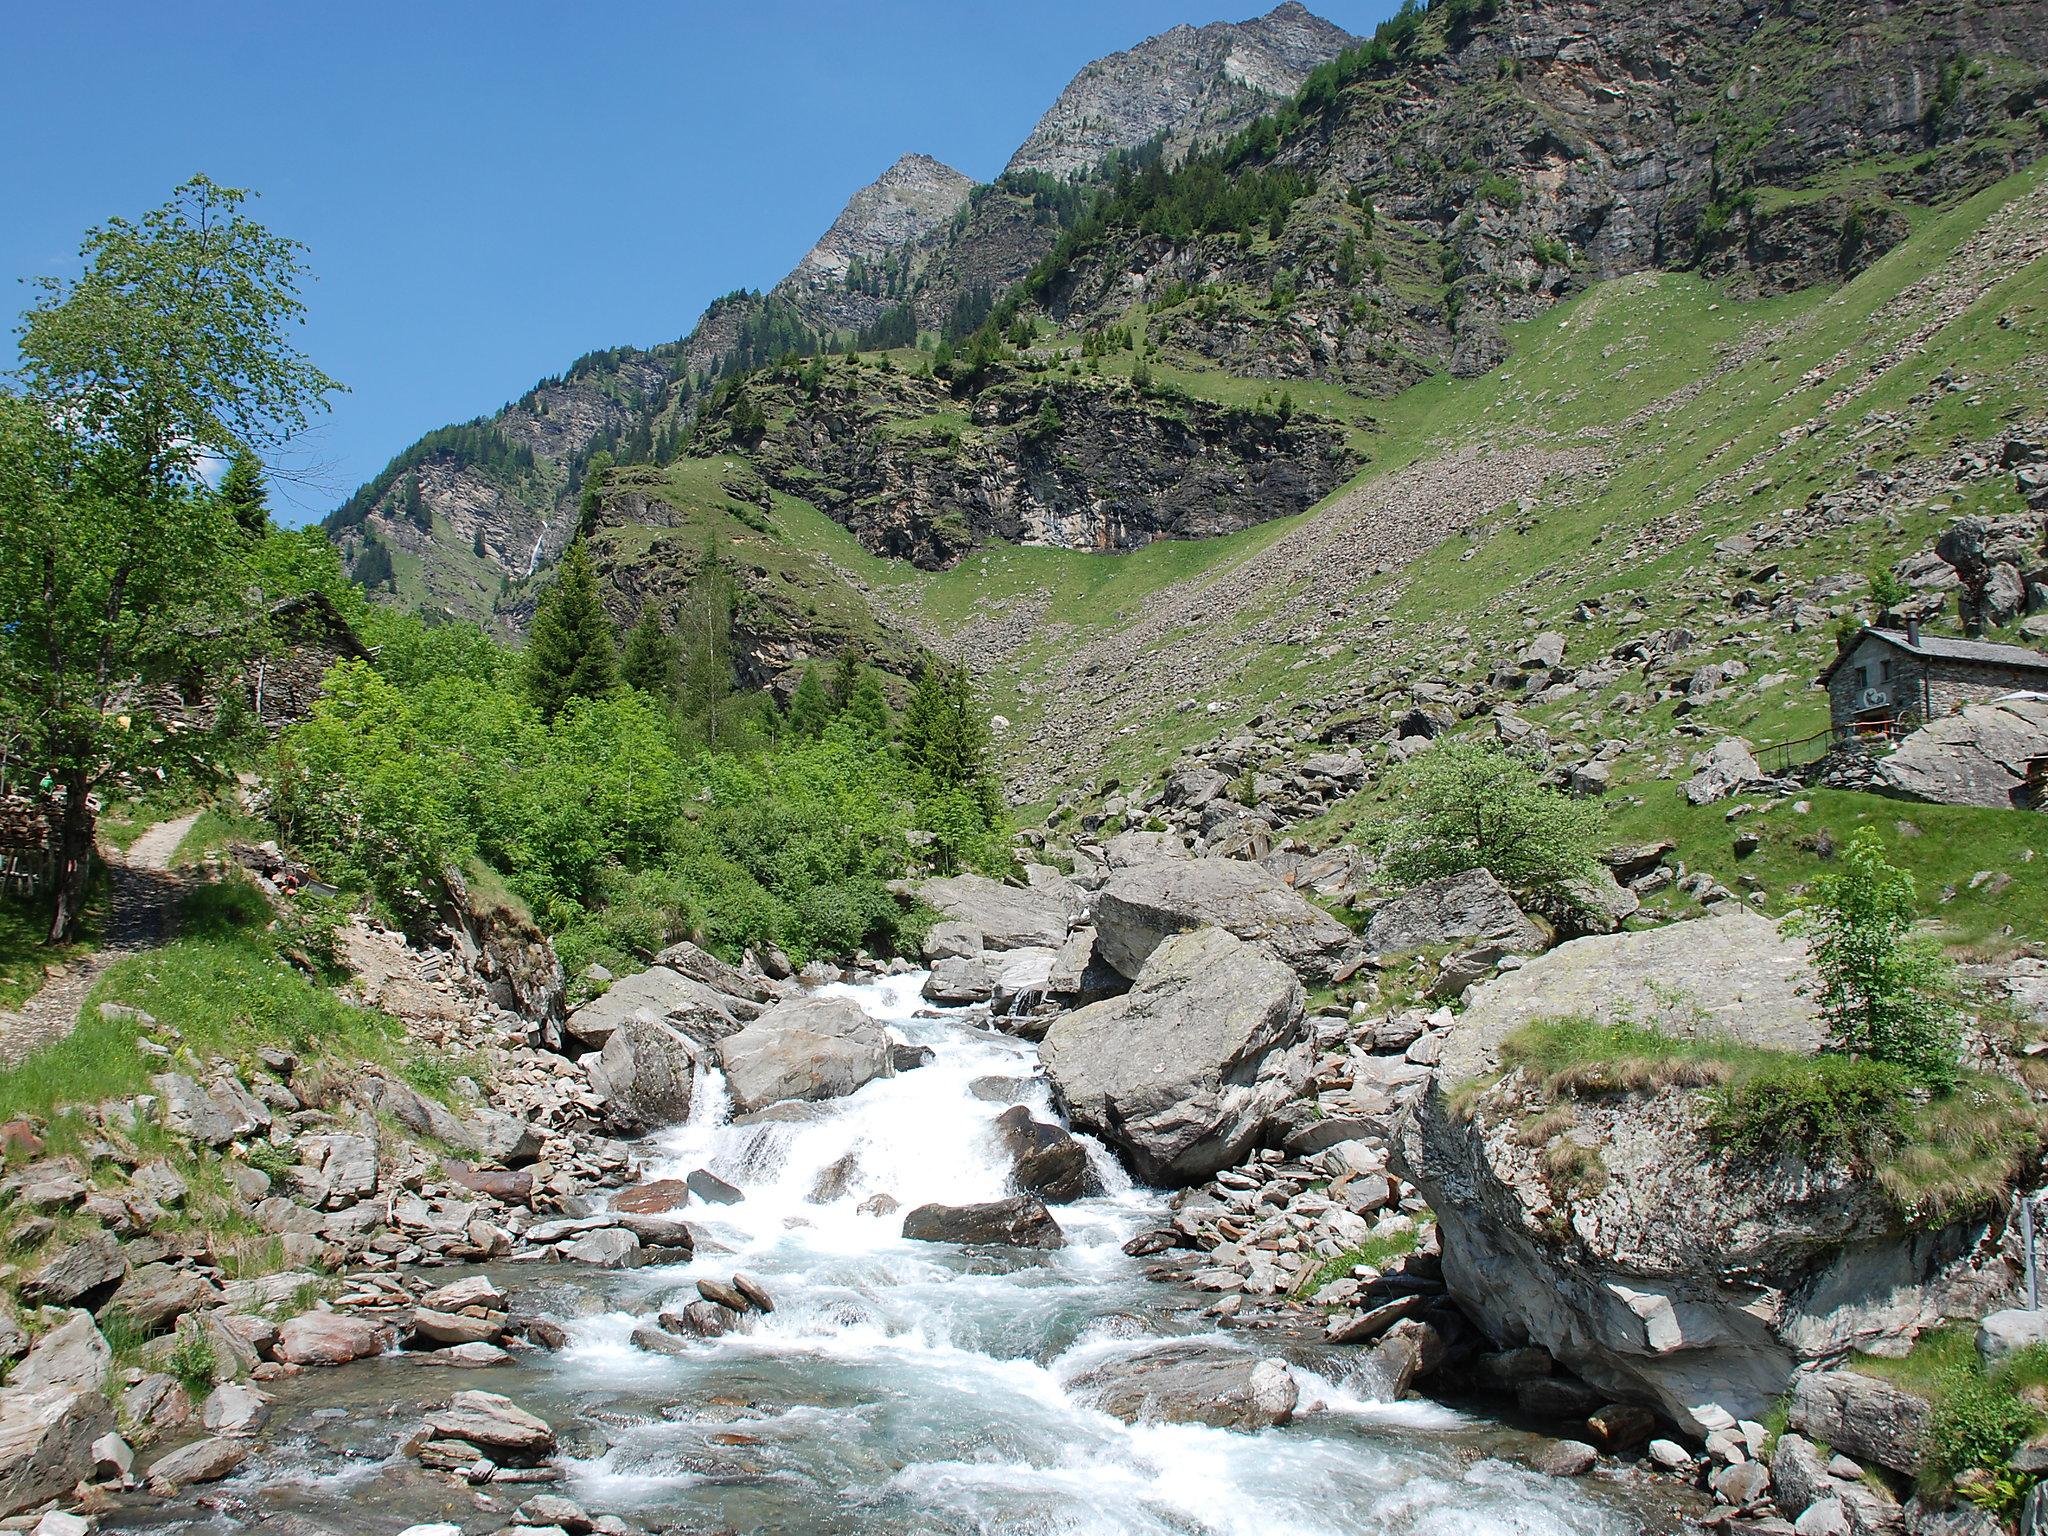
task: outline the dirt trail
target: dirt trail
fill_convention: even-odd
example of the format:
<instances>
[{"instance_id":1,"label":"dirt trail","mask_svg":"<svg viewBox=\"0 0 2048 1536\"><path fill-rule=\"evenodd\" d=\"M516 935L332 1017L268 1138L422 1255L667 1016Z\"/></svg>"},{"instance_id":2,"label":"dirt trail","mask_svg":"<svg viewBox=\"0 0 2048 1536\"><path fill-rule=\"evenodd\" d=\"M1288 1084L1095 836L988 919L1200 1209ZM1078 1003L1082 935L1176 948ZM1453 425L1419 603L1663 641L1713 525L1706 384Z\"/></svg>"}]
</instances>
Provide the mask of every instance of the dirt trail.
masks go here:
<instances>
[{"instance_id":1,"label":"dirt trail","mask_svg":"<svg viewBox=\"0 0 2048 1536\"><path fill-rule=\"evenodd\" d=\"M102 848L110 873L111 895L105 945L71 964L62 975L52 978L17 1011L0 1010L0 1065L12 1067L35 1049L68 1035L77 1023L80 1009L96 981L113 963L127 955L161 946L169 936L178 899L188 883L170 870L170 859L199 815L195 812L149 827L125 853Z\"/></svg>"}]
</instances>

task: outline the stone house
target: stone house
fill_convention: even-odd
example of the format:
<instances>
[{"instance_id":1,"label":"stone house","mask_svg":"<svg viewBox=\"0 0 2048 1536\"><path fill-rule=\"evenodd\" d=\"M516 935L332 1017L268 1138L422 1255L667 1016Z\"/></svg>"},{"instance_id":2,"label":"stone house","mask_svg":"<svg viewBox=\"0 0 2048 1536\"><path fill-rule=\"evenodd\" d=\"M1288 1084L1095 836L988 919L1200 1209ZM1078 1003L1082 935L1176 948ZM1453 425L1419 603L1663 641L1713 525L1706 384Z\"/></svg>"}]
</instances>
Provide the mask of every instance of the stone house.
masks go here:
<instances>
[{"instance_id":1,"label":"stone house","mask_svg":"<svg viewBox=\"0 0 2048 1536\"><path fill-rule=\"evenodd\" d=\"M2026 691L2048 692L2048 656L2022 646L1923 634L1916 622L1902 630L1866 626L1840 650L1818 680L1829 691L1831 726L1836 737L1882 734L1891 736L1949 715L1965 705Z\"/></svg>"}]
</instances>

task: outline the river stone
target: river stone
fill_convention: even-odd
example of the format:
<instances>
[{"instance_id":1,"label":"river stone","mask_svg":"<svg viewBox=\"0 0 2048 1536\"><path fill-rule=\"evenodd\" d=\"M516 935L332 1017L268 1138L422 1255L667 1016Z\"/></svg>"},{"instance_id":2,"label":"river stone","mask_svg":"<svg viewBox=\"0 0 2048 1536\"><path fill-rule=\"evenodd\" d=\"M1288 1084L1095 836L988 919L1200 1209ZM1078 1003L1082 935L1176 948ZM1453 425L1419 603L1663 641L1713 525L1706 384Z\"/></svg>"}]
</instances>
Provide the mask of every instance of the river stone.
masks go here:
<instances>
[{"instance_id":1,"label":"river stone","mask_svg":"<svg viewBox=\"0 0 2048 1536\"><path fill-rule=\"evenodd\" d=\"M743 1272L732 1275L732 1286L746 1301L763 1314L774 1313L775 1306L771 1295L759 1280Z\"/></svg>"},{"instance_id":2,"label":"river stone","mask_svg":"<svg viewBox=\"0 0 2048 1536\"><path fill-rule=\"evenodd\" d=\"M249 1384L231 1381L218 1385L201 1405L200 1418L205 1428L216 1435L237 1436L252 1436L262 1429L270 1417L273 1401L269 1395Z\"/></svg>"},{"instance_id":3,"label":"river stone","mask_svg":"<svg viewBox=\"0 0 2048 1536\"><path fill-rule=\"evenodd\" d=\"M634 1232L618 1227L606 1227L586 1233L573 1241L562 1244L559 1250L561 1257L571 1261L605 1269L632 1267L637 1264L642 1242Z\"/></svg>"},{"instance_id":4,"label":"river stone","mask_svg":"<svg viewBox=\"0 0 2048 1536\"><path fill-rule=\"evenodd\" d=\"M923 958L930 964L952 959L968 958L979 955L985 947L984 937L980 931L968 924L949 920L934 924L928 932L921 948Z\"/></svg>"},{"instance_id":5,"label":"river stone","mask_svg":"<svg viewBox=\"0 0 2048 1536\"><path fill-rule=\"evenodd\" d=\"M649 969L615 981L604 994L569 1013L564 1027L569 1037L585 1045L602 1046L625 1020L640 1016L696 1039L713 1040L739 1026L725 997L705 983L661 964Z\"/></svg>"},{"instance_id":6,"label":"river stone","mask_svg":"<svg viewBox=\"0 0 2048 1536\"><path fill-rule=\"evenodd\" d=\"M1365 948L1378 955L1479 939L1504 952L1535 953L1544 947L1544 934L1521 910L1505 887L1486 869L1476 869L1430 879L1387 902L1375 911L1365 933Z\"/></svg>"},{"instance_id":7,"label":"river stone","mask_svg":"<svg viewBox=\"0 0 2048 1536\"><path fill-rule=\"evenodd\" d=\"M538 1159L545 1144L545 1134L540 1127L525 1119L484 1107L477 1107L468 1112L465 1122L473 1145L483 1158L509 1168Z\"/></svg>"},{"instance_id":8,"label":"river stone","mask_svg":"<svg viewBox=\"0 0 2048 1536\"><path fill-rule=\"evenodd\" d=\"M1153 1422L1206 1424L1217 1428L1255 1430L1288 1423L1298 1403L1299 1388L1286 1364L1227 1345L1192 1339L1153 1346L1091 1368L1067 1384L1069 1392L1078 1400L1128 1423Z\"/></svg>"},{"instance_id":9,"label":"river stone","mask_svg":"<svg viewBox=\"0 0 2048 1536\"><path fill-rule=\"evenodd\" d=\"M2025 786L2030 763L2048 752L2048 699L2014 698L1966 705L1957 713L1932 721L1909 734L1892 752L1878 760L1876 771L1882 789L1902 797L1932 803L2012 808Z\"/></svg>"},{"instance_id":10,"label":"river stone","mask_svg":"<svg viewBox=\"0 0 2048 1536\"><path fill-rule=\"evenodd\" d=\"M314 1310L287 1320L280 1326L277 1352L280 1359L294 1365L337 1366L382 1353L393 1340L392 1330L366 1318L333 1311Z\"/></svg>"},{"instance_id":11,"label":"river stone","mask_svg":"<svg viewBox=\"0 0 2048 1536\"><path fill-rule=\"evenodd\" d=\"M740 1189L705 1169L698 1169L687 1175L686 1188L697 1198L705 1203L726 1205L739 1203L744 1197Z\"/></svg>"},{"instance_id":12,"label":"river stone","mask_svg":"<svg viewBox=\"0 0 2048 1536\"><path fill-rule=\"evenodd\" d=\"M691 1106L697 1048L687 1037L650 1018L634 1015L619 1021L597 1053L582 1060L591 1088L605 1100L604 1119L609 1129L624 1135L635 1135L686 1119Z\"/></svg>"},{"instance_id":13,"label":"river stone","mask_svg":"<svg viewBox=\"0 0 2048 1536\"><path fill-rule=\"evenodd\" d=\"M161 1262L143 1265L131 1271L116 1290L107 1308L125 1315L152 1333L174 1324L183 1314L219 1303L223 1297L219 1287L204 1275Z\"/></svg>"},{"instance_id":14,"label":"river stone","mask_svg":"<svg viewBox=\"0 0 2048 1536\"><path fill-rule=\"evenodd\" d=\"M1598 1460L1598 1451L1586 1442L1570 1439L1550 1441L1528 1458L1532 1469L1546 1476L1566 1478L1582 1476L1593 1469Z\"/></svg>"},{"instance_id":15,"label":"river stone","mask_svg":"<svg viewBox=\"0 0 2048 1536\"><path fill-rule=\"evenodd\" d=\"M718 1052L736 1113L750 1113L782 1100L822 1100L848 1095L890 1069L890 1044L886 1029L855 1004L839 998L809 997L782 1003L718 1044Z\"/></svg>"},{"instance_id":16,"label":"river stone","mask_svg":"<svg viewBox=\"0 0 2048 1536\"><path fill-rule=\"evenodd\" d=\"M703 1277L694 1282L699 1294L703 1299L737 1313L746 1313L750 1308L750 1302L741 1292L731 1285L710 1277Z\"/></svg>"},{"instance_id":17,"label":"river stone","mask_svg":"<svg viewBox=\"0 0 2048 1536\"><path fill-rule=\"evenodd\" d=\"M416 1338L438 1345L459 1345L477 1342L491 1342L502 1332L506 1319L502 1313L480 1316L442 1311L422 1306L414 1309L411 1320L412 1331Z\"/></svg>"},{"instance_id":18,"label":"river stone","mask_svg":"<svg viewBox=\"0 0 2048 1536\"><path fill-rule=\"evenodd\" d=\"M68 1495L75 1484L92 1476L94 1469L93 1443L116 1430L115 1409L99 1391L59 1385L36 1388L12 1385L0 1390L0 1517L10 1516L49 1500Z\"/></svg>"},{"instance_id":19,"label":"river stone","mask_svg":"<svg viewBox=\"0 0 2048 1536\"><path fill-rule=\"evenodd\" d=\"M615 1193L611 1200L611 1209L616 1212L636 1214L662 1214L684 1208L690 1202L690 1191L686 1180L659 1179L628 1187Z\"/></svg>"},{"instance_id":20,"label":"river stone","mask_svg":"<svg viewBox=\"0 0 2048 1536\"><path fill-rule=\"evenodd\" d=\"M462 1441L477 1447L497 1461L517 1465L531 1465L555 1450L556 1433L545 1420L523 1409L502 1395L479 1391L456 1392L446 1408L427 1413L426 1422L435 1439Z\"/></svg>"},{"instance_id":21,"label":"river stone","mask_svg":"<svg viewBox=\"0 0 2048 1536\"><path fill-rule=\"evenodd\" d=\"M1353 942L1351 931L1257 865L1238 860L1198 859L1151 862L1114 872L1095 896L1096 954L1126 978L1138 979L1154 951L1172 935L1204 927L1219 928L1246 942L1262 946L1305 974L1324 978L1334 971L1339 954Z\"/></svg>"},{"instance_id":22,"label":"river stone","mask_svg":"<svg viewBox=\"0 0 2048 1536\"><path fill-rule=\"evenodd\" d=\"M1002 1200L961 1206L929 1204L911 1210L903 1220L902 1236L913 1240L983 1246L1004 1246L1055 1249L1064 1247L1064 1235L1039 1198L1030 1194Z\"/></svg>"},{"instance_id":23,"label":"river stone","mask_svg":"<svg viewBox=\"0 0 2048 1536\"><path fill-rule=\"evenodd\" d=\"M149 1468L147 1479L150 1490L160 1496L169 1495L188 1485L220 1480L236 1470L250 1456L252 1448L245 1440L216 1435L179 1448L157 1459Z\"/></svg>"},{"instance_id":24,"label":"river stone","mask_svg":"<svg viewBox=\"0 0 2048 1536\"><path fill-rule=\"evenodd\" d=\"M1793 1378L1788 1422L1811 1439L1906 1475L1918 1474L1923 1460L1933 1416L1932 1405L1924 1398L1878 1378L1852 1370L1800 1373Z\"/></svg>"},{"instance_id":25,"label":"river stone","mask_svg":"<svg viewBox=\"0 0 2048 1536\"><path fill-rule=\"evenodd\" d=\"M664 1313L659 1317L663 1327L675 1333L705 1338L719 1337L738 1329L744 1319L742 1314L710 1300L700 1299L683 1307L679 1313Z\"/></svg>"},{"instance_id":26,"label":"river stone","mask_svg":"<svg viewBox=\"0 0 2048 1536\"><path fill-rule=\"evenodd\" d=\"M1084 1147L1062 1128L1036 1119L1025 1106L1017 1105L1003 1112L994 1123L995 1134L1012 1167L1011 1181L1019 1191L1036 1195L1048 1203L1069 1203L1096 1192L1096 1183Z\"/></svg>"},{"instance_id":27,"label":"river stone","mask_svg":"<svg viewBox=\"0 0 2048 1536\"><path fill-rule=\"evenodd\" d=\"M1054 1022L1039 1050L1055 1100L1075 1128L1101 1137L1120 1152L1139 1179L1158 1185L1188 1185L1238 1163L1258 1141L1272 1115L1306 1088L1313 1047L1305 1028L1303 988L1290 969L1271 955L1216 927L1170 937L1158 945L1131 992L1069 1013Z\"/></svg>"},{"instance_id":28,"label":"river stone","mask_svg":"<svg viewBox=\"0 0 2048 1536\"><path fill-rule=\"evenodd\" d=\"M112 1350L89 1314L82 1309L70 1312L60 1323L44 1332L8 1377L9 1386L28 1392L58 1387L92 1391L105 1389L112 1372Z\"/></svg>"},{"instance_id":29,"label":"river stone","mask_svg":"<svg viewBox=\"0 0 2048 1536\"><path fill-rule=\"evenodd\" d=\"M408 1084L373 1073L366 1073L350 1082L349 1094L369 1112L389 1118L408 1132L460 1150L476 1151L475 1138L470 1128L441 1103L420 1093Z\"/></svg>"},{"instance_id":30,"label":"river stone","mask_svg":"<svg viewBox=\"0 0 2048 1536\"><path fill-rule=\"evenodd\" d=\"M1058 948L1064 941L1078 903L1070 888L1047 887L1018 889L973 873L927 880L915 888L915 896L952 922L979 935L985 949Z\"/></svg>"}]
</instances>

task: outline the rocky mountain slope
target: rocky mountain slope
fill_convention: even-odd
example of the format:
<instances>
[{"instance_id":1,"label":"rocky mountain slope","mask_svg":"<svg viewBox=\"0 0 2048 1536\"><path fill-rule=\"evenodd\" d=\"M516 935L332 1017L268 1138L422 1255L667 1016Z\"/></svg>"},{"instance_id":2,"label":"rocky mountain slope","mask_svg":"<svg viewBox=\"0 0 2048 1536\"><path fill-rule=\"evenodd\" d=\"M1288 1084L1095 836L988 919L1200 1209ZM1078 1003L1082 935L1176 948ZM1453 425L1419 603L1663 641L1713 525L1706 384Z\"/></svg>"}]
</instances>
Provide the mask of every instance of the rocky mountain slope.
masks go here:
<instances>
[{"instance_id":1,"label":"rocky mountain slope","mask_svg":"<svg viewBox=\"0 0 2048 1536\"><path fill-rule=\"evenodd\" d=\"M1263 19L1194 29L1183 27L1103 63L1110 72L1079 76L1060 101L1077 111L1144 76L1135 113L1112 124L1053 109L1018 156L1061 162L1088 157L1056 175L1010 175L982 189L928 156L909 153L856 195L799 265L769 291L740 291L713 302L686 337L651 349L624 347L590 354L489 417L430 434L404 451L326 520L329 533L360 572L391 571L377 583L402 605L482 622L512 634L532 602L521 585L552 564L573 533L583 474L594 453L632 462L671 459L711 380L870 330L971 328L992 301L1048 253L1080 204L1061 178L1091 170L1107 149L1134 149L1158 135L1178 150L1237 129L1351 40L1290 1Z\"/></svg>"},{"instance_id":2,"label":"rocky mountain slope","mask_svg":"<svg viewBox=\"0 0 2048 1536\"><path fill-rule=\"evenodd\" d=\"M1088 65L1071 81L1007 164L1008 173L1038 172L1069 179L1088 173L1110 155L1160 140L1174 159L1201 140L1226 137L1298 90L1310 71L1356 40L1291 0L1265 15L1245 22L1179 27Z\"/></svg>"}]
</instances>

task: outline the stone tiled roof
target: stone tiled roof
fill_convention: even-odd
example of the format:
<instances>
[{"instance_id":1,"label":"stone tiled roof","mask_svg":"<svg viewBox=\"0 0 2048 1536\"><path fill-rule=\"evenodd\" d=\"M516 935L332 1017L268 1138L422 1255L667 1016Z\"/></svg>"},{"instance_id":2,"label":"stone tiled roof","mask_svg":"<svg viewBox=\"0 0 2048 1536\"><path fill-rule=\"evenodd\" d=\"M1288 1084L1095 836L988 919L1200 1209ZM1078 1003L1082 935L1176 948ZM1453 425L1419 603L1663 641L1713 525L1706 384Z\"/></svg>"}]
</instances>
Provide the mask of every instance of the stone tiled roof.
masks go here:
<instances>
[{"instance_id":1,"label":"stone tiled roof","mask_svg":"<svg viewBox=\"0 0 2048 1536\"><path fill-rule=\"evenodd\" d=\"M2048 655L2024 646L1920 633L1917 641L1904 631L1865 626L1855 640L1870 637L1910 654L1926 657L2036 670L2048 673ZM1853 641L1841 650L1819 676L1824 684L1855 646Z\"/></svg>"}]
</instances>

